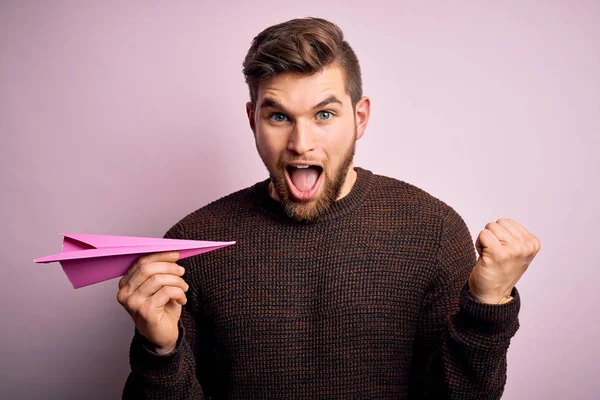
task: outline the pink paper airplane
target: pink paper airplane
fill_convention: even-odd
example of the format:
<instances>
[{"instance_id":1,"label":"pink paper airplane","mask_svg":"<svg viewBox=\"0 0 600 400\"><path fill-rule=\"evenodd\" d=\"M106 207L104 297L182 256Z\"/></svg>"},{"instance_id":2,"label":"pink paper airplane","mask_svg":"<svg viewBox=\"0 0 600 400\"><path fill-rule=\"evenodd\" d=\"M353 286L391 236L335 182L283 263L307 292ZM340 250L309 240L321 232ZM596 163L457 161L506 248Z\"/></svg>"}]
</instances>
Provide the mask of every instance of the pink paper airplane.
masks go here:
<instances>
[{"instance_id":1,"label":"pink paper airplane","mask_svg":"<svg viewBox=\"0 0 600 400\"><path fill-rule=\"evenodd\" d=\"M220 242L153 238L65 233L61 233L64 237L63 248L61 253L35 259L34 262L41 263L59 262L74 288L79 288L124 275L138 257L150 253L172 251L178 251L181 259L212 251L234 244L236 242Z\"/></svg>"}]
</instances>

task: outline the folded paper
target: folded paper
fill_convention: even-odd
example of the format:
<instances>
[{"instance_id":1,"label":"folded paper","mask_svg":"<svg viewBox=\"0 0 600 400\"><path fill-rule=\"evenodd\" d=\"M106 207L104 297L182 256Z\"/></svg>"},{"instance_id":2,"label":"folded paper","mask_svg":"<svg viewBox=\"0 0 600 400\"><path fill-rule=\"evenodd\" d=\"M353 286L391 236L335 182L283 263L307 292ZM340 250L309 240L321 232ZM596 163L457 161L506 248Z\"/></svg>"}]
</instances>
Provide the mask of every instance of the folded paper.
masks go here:
<instances>
[{"instance_id":1,"label":"folded paper","mask_svg":"<svg viewBox=\"0 0 600 400\"><path fill-rule=\"evenodd\" d=\"M124 275L133 264L137 258L145 254L160 252L176 251L180 253L179 260L215 250L234 244L236 242L222 242L170 239L139 237L100 235L68 233L61 233L64 237L62 253L34 259L34 263L42 263L59 262L74 288L78 288L104 281Z\"/></svg>"}]
</instances>

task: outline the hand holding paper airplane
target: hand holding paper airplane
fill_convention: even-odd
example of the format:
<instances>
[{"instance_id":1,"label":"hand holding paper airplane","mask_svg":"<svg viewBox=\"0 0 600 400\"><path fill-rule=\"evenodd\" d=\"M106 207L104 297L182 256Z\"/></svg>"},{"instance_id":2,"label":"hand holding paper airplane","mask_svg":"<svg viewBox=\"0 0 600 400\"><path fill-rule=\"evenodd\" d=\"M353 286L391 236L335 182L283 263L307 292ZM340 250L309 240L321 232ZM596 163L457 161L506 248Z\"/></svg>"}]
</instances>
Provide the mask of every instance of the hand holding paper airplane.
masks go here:
<instances>
[{"instance_id":1,"label":"hand holding paper airplane","mask_svg":"<svg viewBox=\"0 0 600 400\"><path fill-rule=\"evenodd\" d=\"M35 259L37 263L59 262L74 288L78 288L93 284L124 275L137 258L145 254L174 251L178 252L181 259L219 249L233 244L236 242L219 242L136 237L82 234L64 233L63 249L61 253Z\"/></svg>"},{"instance_id":2,"label":"hand holding paper airplane","mask_svg":"<svg viewBox=\"0 0 600 400\"><path fill-rule=\"evenodd\" d=\"M183 268L175 263L178 259L178 253L172 252L153 254L140 257L119 282L119 290L116 298L130 315L139 333L154 345L154 350L161 355L171 352L175 347L179 335L178 322L181 315L182 305L187 304L186 291L190 288L181 277L184 272Z\"/></svg>"}]
</instances>

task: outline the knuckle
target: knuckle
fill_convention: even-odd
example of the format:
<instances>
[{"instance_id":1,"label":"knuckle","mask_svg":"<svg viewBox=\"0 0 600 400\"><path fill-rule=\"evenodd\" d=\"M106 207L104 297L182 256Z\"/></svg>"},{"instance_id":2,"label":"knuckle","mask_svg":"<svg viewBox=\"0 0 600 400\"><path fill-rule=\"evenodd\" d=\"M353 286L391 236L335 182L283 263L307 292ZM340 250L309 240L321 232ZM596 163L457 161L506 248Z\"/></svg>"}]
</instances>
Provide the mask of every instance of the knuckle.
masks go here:
<instances>
[{"instance_id":1,"label":"knuckle","mask_svg":"<svg viewBox=\"0 0 600 400\"><path fill-rule=\"evenodd\" d=\"M152 264L148 263L144 263L146 264L142 264L139 268L139 273L143 276L145 276L150 275L152 267Z\"/></svg>"},{"instance_id":2,"label":"knuckle","mask_svg":"<svg viewBox=\"0 0 600 400\"><path fill-rule=\"evenodd\" d=\"M523 244L518 243L516 243L509 247L508 255L510 258L514 258L522 256L525 253Z\"/></svg>"},{"instance_id":3,"label":"knuckle","mask_svg":"<svg viewBox=\"0 0 600 400\"><path fill-rule=\"evenodd\" d=\"M159 274L153 274L148 278L151 284L156 285L160 285L161 283L161 278Z\"/></svg>"},{"instance_id":4,"label":"knuckle","mask_svg":"<svg viewBox=\"0 0 600 400\"><path fill-rule=\"evenodd\" d=\"M541 247L541 242L539 238L535 235L532 234L532 239L536 247L536 251L540 251L539 250Z\"/></svg>"},{"instance_id":5,"label":"knuckle","mask_svg":"<svg viewBox=\"0 0 600 400\"><path fill-rule=\"evenodd\" d=\"M152 307L151 302L147 301L141 305L139 309L138 314L142 319L147 320L148 316L150 315L151 307Z\"/></svg>"},{"instance_id":6,"label":"knuckle","mask_svg":"<svg viewBox=\"0 0 600 400\"><path fill-rule=\"evenodd\" d=\"M157 291L164 295L170 296L171 292L170 290L171 290L169 286L163 286Z\"/></svg>"},{"instance_id":7,"label":"knuckle","mask_svg":"<svg viewBox=\"0 0 600 400\"><path fill-rule=\"evenodd\" d=\"M139 258L134 261L129 270L130 271L132 271L139 267L141 264L140 260L142 259L140 258Z\"/></svg>"},{"instance_id":8,"label":"knuckle","mask_svg":"<svg viewBox=\"0 0 600 400\"><path fill-rule=\"evenodd\" d=\"M139 257L138 257L136 261L137 264L140 265L146 264L148 261L148 259L149 255L144 255Z\"/></svg>"},{"instance_id":9,"label":"knuckle","mask_svg":"<svg viewBox=\"0 0 600 400\"><path fill-rule=\"evenodd\" d=\"M124 292L125 291L119 290L117 293L116 297L118 302L122 305L124 305L126 300L126 296Z\"/></svg>"},{"instance_id":10,"label":"knuckle","mask_svg":"<svg viewBox=\"0 0 600 400\"><path fill-rule=\"evenodd\" d=\"M135 261L132 266L130 270L135 271L135 270L140 268L144 263L144 257L142 256L135 260Z\"/></svg>"},{"instance_id":11,"label":"knuckle","mask_svg":"<svg viewBox=\"0 0 600 400\"><path fill-rule=\"evenodd\" d=\"M126 308L131 311L136 311L137 306L134 296L129 296L124 302L125 308Z\"/></svg>"}]
</instances>

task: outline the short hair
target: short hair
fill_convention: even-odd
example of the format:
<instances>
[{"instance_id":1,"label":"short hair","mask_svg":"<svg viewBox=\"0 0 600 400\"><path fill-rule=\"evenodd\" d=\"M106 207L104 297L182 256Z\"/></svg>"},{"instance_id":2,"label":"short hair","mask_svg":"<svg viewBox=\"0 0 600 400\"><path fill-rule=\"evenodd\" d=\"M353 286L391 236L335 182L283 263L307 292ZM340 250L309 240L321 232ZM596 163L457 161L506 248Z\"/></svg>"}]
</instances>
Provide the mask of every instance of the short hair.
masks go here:
<instances>
[{"instance_id":1,"label":"short hair","mask_svg":"<svg viewBox=\"0 0 600 400\"><path fill-rule=\"evenodd\" d=\"M249 88L251 102L255 108L260 84L281 73L288 72L296 72L302 74L311 75L320 71L324 68L336 63L341 67L344 74L346 92L351 97L353 110L362 96L362 82L360 66L355 53L349 44L344 38L341 29L335 24L324 19L312 17L294 19L269 27L261 32L254 38L243 63L243 72Z\"/></svg>"}]
</instances>

